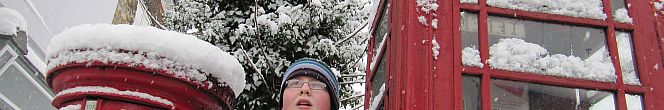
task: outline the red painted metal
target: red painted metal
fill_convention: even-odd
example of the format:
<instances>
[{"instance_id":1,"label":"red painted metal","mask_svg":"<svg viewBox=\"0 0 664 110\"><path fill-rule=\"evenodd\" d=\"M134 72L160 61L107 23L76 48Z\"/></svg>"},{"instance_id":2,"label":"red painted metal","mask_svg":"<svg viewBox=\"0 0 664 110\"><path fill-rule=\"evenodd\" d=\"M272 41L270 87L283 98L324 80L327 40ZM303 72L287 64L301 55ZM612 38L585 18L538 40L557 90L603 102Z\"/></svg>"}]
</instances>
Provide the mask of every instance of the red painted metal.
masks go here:
<instances>
[{"instance_id":1,"label":"red painted metal","mask_svg":"<svg viewBox=\"0 0 664 110\"><path fill-rule=\"evenodd\" d=\"M625 93L643 95L644 109L652 110L664 108L664 91L664 83L656 82L664 77L664 71L657 68L663 68L664 52L664 17L661 12L654 9L651 2L659 0L642 1L626 0L630 16L634 18L634 22L630 24L615 22L612 19L610 0L603 0L604 12L608 14L605 20L581 18L492 7L486 5L484 0L479 0L479 4L462 4L455 0L438 1L440 6L435 16L422 14L418 11L415 0L388 0L393 10L390 10L390 34L386 55L388 61L387 66L387 94L385 108L389 110L396 109L400 110L405 109L423 110L444 109L452 109L459 110L463 109L462 75L465 74L481 76L481 110L491 110L490 82L492 78L504 79L522 82L534 83L565 87L609 91L614 93L617 110L627 110ZM459 32L460 22L460 15L458 14L461 10L478 13L479 33L479 48L481 61L486 62L489 56L487 16L502 16L521 19L599 28L606 30L607 45L616 71L617 81L613 83L540 75L530 73L507 71L492 69L485 63L483 68L461 66L461 36ZM615 36L616 30L632 32L634 55L634 60L642 85L636 86L623 84ZM420 24L417 19L421 14L430 19L439 18L439 29L434 29ZM438 42L441 46L439 59L433 59L431 53L431 36L436 36ZM661 16L652 16L657 12Z\"/></svg>"},{"instance_id":2,"label":"red painted metal","mask_svg":"<svg viewBox=\"0 0 664 110\"><path fill-rule=\"evenodd\" d=\"M98 62L93 62L89 63L73 63L60 66L50 70L47 80L53 91L57 93L65 89L83 86L102 86L114 88L123 91L130 91L146 93L173 102L174 106L168 105L147 99L132 96L95 92L85 92L60 95L54 98L52 105L58 108L63 107L71 104L78 103L87 98L99 99L98 109L147 108L172 109L231 109L234 96L233 92L229 87L225 86L221 88L214 87L210 89L207 88L206 84L202 84L182 78L179 78L169 74L165 71L148 69L142 66L129 66L125 64L106 64Z\"/></svg>"}]
</instances>

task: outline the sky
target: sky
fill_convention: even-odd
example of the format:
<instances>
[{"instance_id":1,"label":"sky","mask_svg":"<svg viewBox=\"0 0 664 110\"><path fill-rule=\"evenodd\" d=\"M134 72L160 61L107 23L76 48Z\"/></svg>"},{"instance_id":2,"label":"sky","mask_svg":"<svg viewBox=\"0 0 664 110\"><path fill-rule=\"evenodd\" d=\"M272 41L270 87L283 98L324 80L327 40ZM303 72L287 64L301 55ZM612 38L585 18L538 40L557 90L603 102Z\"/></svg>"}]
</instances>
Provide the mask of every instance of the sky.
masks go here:
<instances>
[{"instance_id":1,"label":"sky","mask_svg":"<svg viewBox=\"0 0 664 110\"><path fill-rule=\"evenodd\" d=\"M0 2L6 7L16 10L23 15L27 22L29 36L31 36L38 46L45 52L51 38L69 27L85 24L107 23L111 23L117 2L117 0L0 0Z\"/></svg>"}]
</instances>

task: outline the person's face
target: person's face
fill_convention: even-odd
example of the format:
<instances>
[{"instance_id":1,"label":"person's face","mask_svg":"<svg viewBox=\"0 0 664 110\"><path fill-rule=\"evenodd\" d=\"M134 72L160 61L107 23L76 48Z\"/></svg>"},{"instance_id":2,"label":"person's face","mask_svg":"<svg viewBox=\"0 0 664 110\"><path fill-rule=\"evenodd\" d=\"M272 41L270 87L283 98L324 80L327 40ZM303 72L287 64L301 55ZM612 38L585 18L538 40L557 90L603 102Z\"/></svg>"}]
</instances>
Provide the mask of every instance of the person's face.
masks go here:
<instances>
[{"instance_id":1,"label":"person's face","mask_svg":"<svg viewBox=\"0 0 664 110\"><path fill-rule=\"evenodd\" d=\"M294 78L287 81L285 85L286 87L283 94L283 102L282 109L285 110L330 110L330 97L328 93L325 88L328 85L312 77L306 76L300 76ZM322 89L320 88L322 83ZM300 87L296 86L303 85Z\"/></svg>"}]
</instances>

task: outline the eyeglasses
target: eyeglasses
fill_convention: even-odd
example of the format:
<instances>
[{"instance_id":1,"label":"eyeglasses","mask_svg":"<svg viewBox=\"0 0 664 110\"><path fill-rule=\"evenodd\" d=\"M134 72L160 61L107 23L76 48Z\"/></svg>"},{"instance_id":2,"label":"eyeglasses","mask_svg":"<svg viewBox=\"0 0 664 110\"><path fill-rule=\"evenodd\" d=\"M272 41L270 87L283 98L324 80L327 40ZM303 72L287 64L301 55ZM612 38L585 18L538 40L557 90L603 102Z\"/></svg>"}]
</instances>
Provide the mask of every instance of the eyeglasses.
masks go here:
<instances>
[{"instance_id":1,"label":"eyeglasses","mask_svg":"<svg viewBox=\"0 0 664 110\"><path fill-rule=\"evenodd\" d=\"M286 87L289 88L299 88L303 87L304 83L308 83L310 89L313 90L324 90L326 88L326 84L322 82L318 81L314 81L306 82L301 80L294 79L286 81Z\"/></svg>"}]
</instances>

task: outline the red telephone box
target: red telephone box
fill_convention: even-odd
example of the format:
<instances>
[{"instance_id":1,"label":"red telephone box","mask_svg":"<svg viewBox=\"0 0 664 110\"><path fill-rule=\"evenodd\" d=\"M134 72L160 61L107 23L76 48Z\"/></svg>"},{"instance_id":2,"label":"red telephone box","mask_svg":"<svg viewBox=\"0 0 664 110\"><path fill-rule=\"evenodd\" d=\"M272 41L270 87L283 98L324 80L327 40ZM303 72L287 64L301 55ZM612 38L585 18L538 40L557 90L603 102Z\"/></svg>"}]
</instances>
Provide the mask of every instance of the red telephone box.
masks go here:
<instances>
[{"instance_id":1,"label":"red telephone box","mask_svg":"<svg viewBox=\"0 0 664 110\"><path fill-rule=\"evenodd\" d=\"M210 44L199 40L195 37L157 29L152 27L141 27L126 25L97 24L76 26L54 37L54 44L49 46L49 70L47 78L47 82L54 92L58 93L52 103L56 108L95 109L178 109L192 110L211 109L232 109L233 100L243 88L244 72L239 63L233 57ZM87 44L76 41L92 42Z\"/></svg>"},{"instance_id":2,"label":"red telephone box","mask_svg":"<svg viewBox=\"0 0 664 110\"><path fill-rule=\"evenodd\" d=\"M625 110L640 109L655 110L664 108L664 82L658 79L664 78L662 68L664 40L662 4L660 0L541 0L535 1L511 0L377 0L376 13L371 29L372 35L369 46L367 72L367 85L365 97L365 109L377 109L400 110L404 109L423 110L483 110L506 109L514 110L527 109L606 109ZM540 52L530 56L534 51Z\"/></svg>"}]
</instances>

